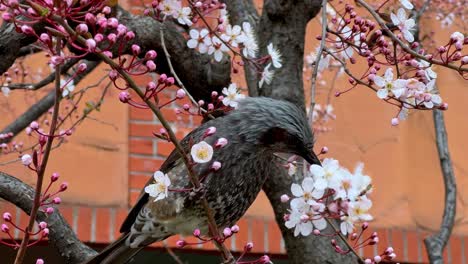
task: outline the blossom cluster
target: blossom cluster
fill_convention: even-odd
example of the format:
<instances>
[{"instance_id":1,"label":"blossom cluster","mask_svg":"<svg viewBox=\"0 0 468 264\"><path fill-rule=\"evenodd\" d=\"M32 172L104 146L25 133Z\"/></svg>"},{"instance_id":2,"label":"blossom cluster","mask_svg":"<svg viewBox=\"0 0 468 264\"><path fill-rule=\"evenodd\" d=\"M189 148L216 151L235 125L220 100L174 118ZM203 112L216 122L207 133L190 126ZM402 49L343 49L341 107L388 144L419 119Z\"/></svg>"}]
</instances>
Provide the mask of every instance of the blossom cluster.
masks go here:
<instances>
[{"instance_id":1,"label":"blossom cluster","mask_svg":"<svg viewBox=\"0 0 468 264\"><path fill-rule=\"evenodd\" d=\"M459 32L454 32L446 44L432 50L422 48L422 41L419 37L414 35L417 25L414 17L408 16L414 7L410 0L400 0L401 7L389 8L389 19L392 23L386 26L392 31L392 35L383 27L370 18L366 18L359 16L351 4L345 4L342 9L335 6L330 3L326 6L329 19L321 23L327 23L327 36L317 36L319 40L326 38L326 44L323 50L319 55L320 48L305 57L306 70L317 67L319 77L323 77L322 73L327 69L337 69L336 78L345 73L349 76L349 81L351 88L335 93L336 97L360 85L367 86L377 92L377 97L398 107L398 113L392 120L393 126L405 119L410 109L419 109L423 110L438 109L444 110L448 108L448 104L443 101L436 86L437 74L434 70L433 64L443 65L449 67L460 67L458 71L461 75L466 75L466 69L462 67L468 64L468 54L463 55L463 49L468 43L468 38ZM363 59L367 60L368 68L360 75L356 75L349 70L348 63L354 64ZM384 2L377 10L378 12L388 2ZM320 60L316 57L320 55Z\"/></svg>"},{"instance_id":2,"label":"blossom cluster","mask_svg":"<svg viewBox=\"0 0 468 264\"><path fill-rule=\"evenodd\" d=\"M245 21L240 25L234 25L230 24L226 5L217 0L189 2L189 6L183 6L181 0L159 0L152 3L151 8L146 10L145 14L150 15L156 19L171 17L175 19L178 23L191 27L187 44L189 48L196 49L202 54L212 55L215 61L220 62L231 53L234 57L231 64L234 72L238 72L235 64L243 66L245 62L256 69L259 76L259 84L260 89L265 83L270 84L273 78L274 74L273 68L278 69L282 67L282 62L281 55L278 49L274 47L271 42L267 47L268 56L258 57L258 52L259 48L254 31L250 23ZM208 18L215 18L215 28L210 27L213 23L207 21ZM240 57L245 61L236 61L236 57ZM202 25L196 22L202 20Z\"/></svg>"},{"instance_id":3,"label":"blossom cluster","mask_svg":"<svg viewBox=\"0 0 468 264\"><path fill-rule=\"evenodd\" d=\"M211 162L210 171L218 171L222 166L221 162L212 160L214 151L214 149L218 149L223 147L228 144L228 139L219 136L212 146L204 140L203 140L191 146L190 154L193 165L198 164L203 164ZM171 184L171 181L168 175L160 171L156 171L153 176L155 182L145 187L145 192L149 194L149 196L155 198L155 202L159 200L165 199L168 195L168 191L172 191L169 188ZM216 131L216 127L208 127L204 133L202 139L215 135ZM193 189L188 189L183 191L189 191ZM179 190L172 190L175 191L181 191ZM203 181L203 178L199 179Z\"/></svg>"},{"instance_id":4,"label":"blossom cluster","mask_svg":"<svg viewBox=\"0 0 468 264\"><path fill-rule=\"evenodd\" d=\"M296 236L300 234L304 236L310 235L314 229L321 230L325 229L327 225L326 218L333 218L342 220L340 228L343 235L353 232L356 223L360 221L370 221L373 217L368 213L373 203L366 195L372 191L371 178L362 172L363 164L358 165L353 173L340 166L337 160L326 158L323 162L321 166L315 164L310 166L309 173L303 180L301 185L293 183L291 187L291 191L294 197L290 202L290 213L285 216L286 221L285 224L287 228L294 228L294 235ZM282 198L283 203L289 201L289 197L285 194Z\"/></svg>"}]
</instances>

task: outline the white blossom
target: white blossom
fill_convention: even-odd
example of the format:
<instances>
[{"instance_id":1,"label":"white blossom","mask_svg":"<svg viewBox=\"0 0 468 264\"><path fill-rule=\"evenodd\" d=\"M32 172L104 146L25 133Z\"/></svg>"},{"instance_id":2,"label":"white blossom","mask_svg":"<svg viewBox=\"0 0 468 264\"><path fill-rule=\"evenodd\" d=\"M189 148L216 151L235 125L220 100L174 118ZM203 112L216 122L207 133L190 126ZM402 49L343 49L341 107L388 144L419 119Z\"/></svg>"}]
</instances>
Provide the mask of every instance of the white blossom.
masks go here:
<instances>
[{"instance_id":1,"label":"white blossom","mask_svg":"<svg viewBox=\"0 0 468 264\"><path fill-rule=\"evenodd\" d=\"M267 47L268 54L270 55L272 62L273 66L276 68L281 68L282 66L281 61L282 63L281 55L278 49L276 49L273 47L273 43L270 43Z\"/></svg>"},{"instance_id":2,"label":"white blossom","mask_svg":"<svg viewBox=\"0 0 468 264\"><path fill-rule=\"evenodd\" d=\"M213 154L213 147L205 141L202 141L198 143L193 145L191 149L191 155L194 162L199 163L205 163L209 162L212 158Z\"/></svg>"},{"instance_id":3,"label":"white blossom","mask_svg":"<svg viewBox=\"0 0 468 264\"><path fill-rule=\"evenodd\" d=\"M8 97L11 91L9 87L3 86L1 87L1 91L5 97Z\"/></svg>"},{"instance_id":4,"label":"white blossom","mask_svg":"<svg viewBox=\"0 0 468 264\"><path fill-rule=\"evenodd\" d=\"M382 89L377 90L377 95L380 99L384 99L388 97L390 93L394 95L396 98L400 98L402 96L405 91L405 89L407 81L401 79L393 80L394 75L393 74L393 70L392 68L388 68L385 73L383 77L375 75L373 80L376 85Z\"/></svg>"},{"instance_id":5,"label":"white blossom","mask_svg":"<svg viewBox=\"0 0 468 264\"><path fill-rule=\"evenodd\" d=\"M409 9L407 10L412 10L414 7L410 0L400 0L400 2L404 8Z\"/></svg>"},{"instance_id":6,"label":"white blossom","mask_svg":"<svg viewBox=\"0 0 468 264\"><path fill-rule=\"evenodd\" d=\"M411 31L415 25L415 23L414 19L408 19L405 11L402 7L397 11L397 15L395 15L392 11L391 15L391 19L393 24L398 27L403 35L403 36L408 42L412 42L414 41L414 37Z\"/></svg>"},{"instance_id":7,"label":"white blossom","mask_svg":"<svg viewBox=\"0 0 468 264\"><path fill-rule=\"evenodd\" d=\"M229 49L218 37L214 36L213 36L211 41L212 45L208 47L208 54L211 55L213 54L216 61L219 62L222 60L224 53L229 51Z\"/></svg>"},{"instance_id":8,"label":"white blossom","mask_svg":"<svg viewBox=\"0 0 468 264\"><path fill-rule=\"evenodd\" d=\"M263 84L263 83L270 84L272 80L274 75L274 71L272 70L270 70L271 64L270 62L264 69L262 73L261 74L261 78L259 82L259 88L262 88Z\"/></svg>"},{"instance_id":9,"label":"white blossom","mask_svg":"<svg viewBox=\"0 0 468 264\"><path fill-rule=\"evenodd\" d=\"M223 88L222 92L224 95L224 97L222 101L225 106L229 106L233 108L237 108L238 104L238 100L245 98L245 95L244 95L239 92L235 83L231 83L228 87L229 88Z\"/></svg>"},{"instance_id":10,"label":"white blossom","mask_svg":"<svg viewBox=\"0 0 468 264\"><path fill-rule=\"evenodd\" d=\"M209 31L208 30L204 28L199 31L195 29L190 29L189 34L191 38L188 40L187 45L188 47L193 49L198 47L199 52L203 54L208 52L208 48L212 45L211 39L209 35Z\"/></svg>"},{"instance_id":11,"label":"white blossom","mask_svg":"<svg viewBox=\"0 0 468 264\"><path fill-rule=\"evenodd\" d=\"M62 89L62 97L66 97L67 96L72 92L73 92L75 88L74 82L75 81L71 80L66 84L67 81L63 80L61 80L60 83L60 85Z\"/></svg>"},{"instance_id":12,"label":"white blossom","mask_svg":"<svg viewBox=\"0 0 468 264\"><path fill-rule=\"evenodd\" d=\"M237 39L243 46L242 52L244 56L252 58L255 58L258 50L258 46L255 35L251 27L250 23L246 22L243 22L242 27L242 32L240 36Z\"/></svg>"},{"instance_id":13,"label":"white blossom","mask_svg":"<svg viewBox=\"0 0 468 264\"><path fill-rule=\"evenodd\" d=\"M153 176L154 180L154 184L150 184L144 188L145 192L149 194L149 196L154 197L154 201L162 200L163 199L167 197L168 193L168 188L171 184L171 182L167 174L164 174L164 173L160 171L156 171Z\"/></svg>"}]
</instances>

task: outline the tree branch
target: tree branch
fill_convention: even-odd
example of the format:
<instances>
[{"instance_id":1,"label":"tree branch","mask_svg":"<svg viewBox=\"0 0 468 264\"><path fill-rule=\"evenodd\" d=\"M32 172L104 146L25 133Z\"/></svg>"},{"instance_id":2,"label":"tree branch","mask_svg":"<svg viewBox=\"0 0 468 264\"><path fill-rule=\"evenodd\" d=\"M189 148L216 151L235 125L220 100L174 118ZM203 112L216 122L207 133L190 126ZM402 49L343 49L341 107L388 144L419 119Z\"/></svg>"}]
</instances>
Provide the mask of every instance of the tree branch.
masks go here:
<instances>
[{"instance_id":1,"label":"tree branch","mask_svg":"<svg viewBox=\"0 0 468 264\"><path fill-rule=\"evenodd\" d=\"M257 29L261 53L266 54L266 48L269 43L273 43L274 47L279 49L282 56L283 65L280 69L276 69L275 76L270 85L265 85L259 91L259 96L267 96L290 101L305 110L305 106L303 82L303 64L305 32L308 21L316 16L320 10L321 0L286 1L278 0L265 1L261 19ZM299 264L306 263L314 264L331 263L357 263L356 258L350 254L344 256L337 253L332 248L328 239L311 235L306 237L294 237L292 231L284 226L283 215L288 212L287 205L278 202L282 194L289 192L293 180L286 173L284 169L272 165L272 172L270 177L262 187L270 201L275 213L276 220L279 225L286 244L290 262ZM328 229L330 233L335 232Z\"/></svg>"},{"instance_id":2,"label":"tree branch","mask_svg":"<svg viewBox=\"0 0 468 264\"><path fill-rule=\"evenodd\" d=\"M95 251L84 244L78 239L73 231L66 221L56 208L55 209L54 213L47 217L43 212L39 212L37 216L37 220L47 222L49 230L50 230L49 237L50 242L56 247L59 253L63 258L65 263L72 263L70 264L80 263L96 255ZM0 172L0 197L16 205L29 215L32 207L34 194L34 189L15 177L2 172Z\"/></svg>"},{"instance_id":3,"label":"tree branch","mask_svg":"<svg viewBox=\"0 0 468 264\"><path fill-rule=\"evenodd\" d=\"M448 147L448 141L443 112L440 110L433 110L433 116L436 135L436 141L441 167L445 190L445 206L442 221L439 232L425 239L424 241L429 259L431 264L439 264L444 263L443 256L443 251L451 235L455 220L456 212L456 182L449 150Z\"/></svg>"},{"instance_id":4,"label":"tree branch","mask_svg":"<svg viewBox=\"0 0 468 264\"><path fill-rule=\"evenodd\" d=\"M53 106L54 102L54 92L53 90L50 92L39 101L34 104L20 116L10 124L1 131L0 133L13 133L15 136L26 128L31 122L36 120L46 112ZM86 71L82 73L77 75L74 80L75 85L79 83L84 77L95 69L99 65L100 61L95 61L89 62L88 60ZM50 83L54 80L55 71L47 77L32 88L38 89ZM62 74L72 67L76 62L75 60L73 63L66 63L62 70L61 69ZM6 143L11 141L15 137L10 137L0 141L0 143Z\"/></svg>"}]
</instances>

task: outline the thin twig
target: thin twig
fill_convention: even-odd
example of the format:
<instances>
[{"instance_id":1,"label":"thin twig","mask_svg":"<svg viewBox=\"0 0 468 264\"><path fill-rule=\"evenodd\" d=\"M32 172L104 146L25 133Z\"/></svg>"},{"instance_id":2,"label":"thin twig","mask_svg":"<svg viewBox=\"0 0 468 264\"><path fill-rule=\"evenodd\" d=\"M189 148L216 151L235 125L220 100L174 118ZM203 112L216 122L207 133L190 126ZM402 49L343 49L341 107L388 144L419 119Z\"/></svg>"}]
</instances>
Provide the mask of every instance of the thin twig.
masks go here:
<instances>
[{"instance_id":1,"label":"thin twig","mask_svg":"<svg viewBox=\"0 0 468 264\"><path fill-rule=\"evenodd\" d=\"M449 68L461 73L464 72L468 72L468 68L459 66L449 63L444 63L443 61L434 59L429 60L424 56L418 53L412 49L397 37L393 33L387 26L386 23L380 16L368 3L363 0L356 0L356 2L363 6L374 18L378 23L383 30L387 33L390 38L394 41L405 51L410 54L414 57L425 61L434 64Z\"/></svg>"},{"instance_id":2,"label":"thin twig","mask_svg":"<svg viewBox=\"0 0 468 264\"><path fill-rule=\"evenodd\" d=\"M309 122L312 122L313 112L316 102L316 87L318 71L320 61L326 44L327 22L327 0L322 0L322 13L321 17L322 23L321 40L318 52L317 51L316 59L311 79L311 91L309 115L308 114L309 120Z\"/></svg>"},{"instance_id":3,"label":"thin twig","mask_svg":"<svg viewBox=\"0 0 468 264\"><path fill-rule=\"evenodd\" d=\"M44 176L50 153L58 120L61 95L60 87L61 88L60 82L61 76L60 69L60 65L57 64L55 74L55 100L54 106L49 134L44 152L40 161L38 165L37 172L37 182L34 199L34 203L31 212L28 225L25 230L25 234L22 242L16 256L14 264L19 264L23 263L24 258L30 237L31 233L30 233L33 229L36 218L40 205L40 201ZM57 53L60 54L61 50L61 39L59 36L57 39ZM42 151L42 148L39 150Z\"/></svg>"}]
</instances>

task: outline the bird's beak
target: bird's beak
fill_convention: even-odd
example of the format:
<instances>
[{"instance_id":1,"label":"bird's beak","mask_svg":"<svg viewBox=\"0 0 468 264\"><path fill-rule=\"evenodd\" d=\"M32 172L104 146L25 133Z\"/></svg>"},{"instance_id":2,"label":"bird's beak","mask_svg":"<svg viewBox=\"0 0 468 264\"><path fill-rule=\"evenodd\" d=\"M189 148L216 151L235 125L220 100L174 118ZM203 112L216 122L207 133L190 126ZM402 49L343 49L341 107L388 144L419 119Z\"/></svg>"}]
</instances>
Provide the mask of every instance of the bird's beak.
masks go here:
<instances>
[{"instance_id":1,"label":"bird's beak","mask_svg":"<svg viewBox=\"0 0 468 264\"><path fill-rule=\"evenodd\" d=\"M310 150L304 158L306 161L312 165L314 164L319 165L321 165L321 163L317 156L316 155L313 151L314 150Z\"/></svg>"}]
</instances>

